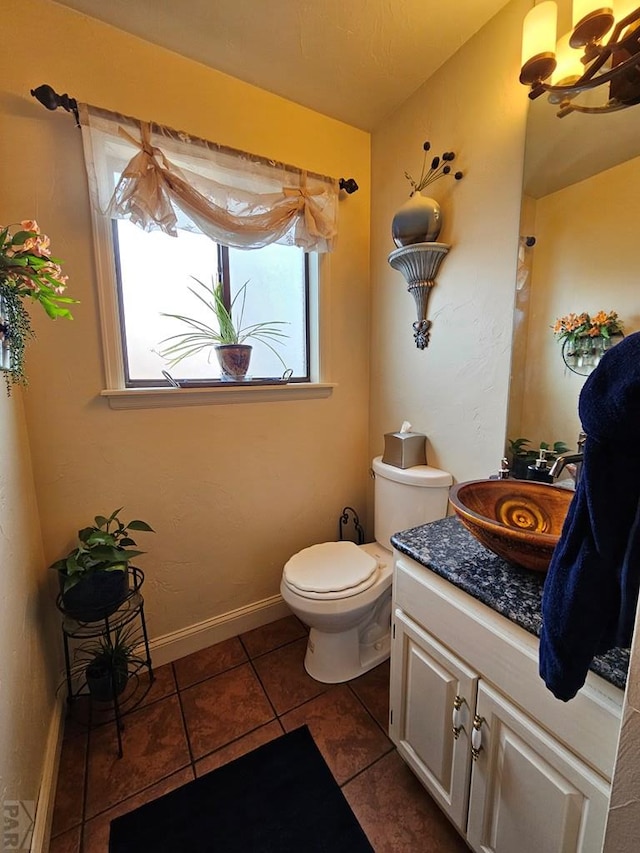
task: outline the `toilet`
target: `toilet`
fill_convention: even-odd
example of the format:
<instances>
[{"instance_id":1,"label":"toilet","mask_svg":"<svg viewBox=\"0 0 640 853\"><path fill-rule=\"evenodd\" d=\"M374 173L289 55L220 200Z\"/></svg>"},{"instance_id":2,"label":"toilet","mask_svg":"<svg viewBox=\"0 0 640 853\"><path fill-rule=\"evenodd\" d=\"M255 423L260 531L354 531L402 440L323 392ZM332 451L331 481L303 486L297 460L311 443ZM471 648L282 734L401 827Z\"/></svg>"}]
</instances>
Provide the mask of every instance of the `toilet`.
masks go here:
<instances>
[{"instance_id":1,"label":"toilet","mask_svg":"<svg viewBox=\"0 0 640 853\"><path fill-rule=\"evenodd\" d=\"M389 539L393 533L445 517L452 476L446 472L424 464L404 469L382 462L382 457L376 457L371 464L375 478L374 499L374 524L375 542L359 546L349 541L332 542L313 545L292 556L284 566L280 589L282 597L292 611L310 630L304 664L309 675L323 683L343 683L366 672L389 657L390 643L392 564L392 546Z\"/></svg>"}]
</instances>

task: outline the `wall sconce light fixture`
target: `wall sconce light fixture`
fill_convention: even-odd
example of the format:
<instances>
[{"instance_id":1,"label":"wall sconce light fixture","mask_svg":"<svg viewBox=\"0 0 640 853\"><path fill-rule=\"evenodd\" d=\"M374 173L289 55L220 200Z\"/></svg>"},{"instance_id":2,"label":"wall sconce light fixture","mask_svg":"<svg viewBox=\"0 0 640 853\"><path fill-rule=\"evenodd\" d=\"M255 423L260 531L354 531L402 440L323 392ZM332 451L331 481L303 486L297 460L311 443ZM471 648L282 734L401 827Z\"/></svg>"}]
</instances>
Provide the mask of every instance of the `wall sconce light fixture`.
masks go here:
<instances>
[{"instance_id":1,"label":"wall sconce light fixture","mask_svg":"<svg viewBox=\"0 0 640 853\"><path fill-rule=\"evenodd\" d=\"M524 20L520 82L531 87L529 96L532 100L547 92L550 102L559 105L557 116L562 117L574 111L594 114L614 111L640 103L640 7L631 10L629 0L603 0L609 6L588 11L593 0L572 0L573 30L556 43L557 7L553 0L545 0L532 8ZM602 103L596 104L575 101L581 95L603 86L606 93ZM610 31L608 42L603 41Z\"/></svg>"},{"instance_id":2,"label":"wall sconce light fixture","mask_svg":"<svg viewBox=\"0 0 640 853\"><path fill-rule=\"evenodd\" d=\"M408 285L408 290L414 297L417 310L417 321L413 323L414 337L418 349L425 349L429 344L431 321L427 319L427 313L428 303L432 288L435 284L435 277L445 256L449 252L450 246L442 243L432 242L423 242L401 247L393 251L388 257L388 261L391 266L402 273Z\"/></svg>"}]
</instances>

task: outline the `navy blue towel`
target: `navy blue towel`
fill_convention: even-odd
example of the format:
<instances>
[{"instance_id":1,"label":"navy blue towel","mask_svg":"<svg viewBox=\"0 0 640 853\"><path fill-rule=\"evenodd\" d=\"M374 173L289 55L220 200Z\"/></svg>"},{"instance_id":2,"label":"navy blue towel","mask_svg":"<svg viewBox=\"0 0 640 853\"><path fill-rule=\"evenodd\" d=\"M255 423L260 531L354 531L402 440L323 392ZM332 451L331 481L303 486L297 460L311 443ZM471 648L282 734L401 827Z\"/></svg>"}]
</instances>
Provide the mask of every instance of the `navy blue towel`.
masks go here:
<instances>
[{"instance_id":1,"label":"navy blue towel","mask_svg":"<svg viewBox=\"0 0 640 853\"><path fill-rule=\"evenodd\" d=\"M584 683L592 658L612 648L631 646L640 579L640 332L629 336L607 352L584 384L579 400L580 421L587 435L582 473L544 584L542 608L543 619L539 658L540 675L556 697L564 701L573 698Z\"/></svg>"}]
</instances>

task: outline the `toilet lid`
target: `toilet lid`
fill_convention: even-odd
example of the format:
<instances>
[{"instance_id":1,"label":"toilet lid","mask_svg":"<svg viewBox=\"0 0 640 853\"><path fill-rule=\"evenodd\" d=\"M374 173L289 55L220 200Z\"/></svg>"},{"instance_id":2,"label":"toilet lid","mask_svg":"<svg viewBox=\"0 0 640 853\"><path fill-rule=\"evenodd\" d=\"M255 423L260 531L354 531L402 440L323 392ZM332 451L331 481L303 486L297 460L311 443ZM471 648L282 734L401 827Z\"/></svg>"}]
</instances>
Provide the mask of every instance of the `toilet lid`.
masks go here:
<instances>
[{"instance_id":1,"label":"toilet lid","mask_svg":"<svg viewBox=\"0 0 640 853\"><path fill-rule=\"evenodd\" d=\"M305 549L296 554L284 565L284 579L290 586L303 592L324 594L347 591L359 586L358 591L363 591L373 585L376 579L378 564L376 559L351 542L342 541L315 545Z\"/></svg>"}]
</instances>

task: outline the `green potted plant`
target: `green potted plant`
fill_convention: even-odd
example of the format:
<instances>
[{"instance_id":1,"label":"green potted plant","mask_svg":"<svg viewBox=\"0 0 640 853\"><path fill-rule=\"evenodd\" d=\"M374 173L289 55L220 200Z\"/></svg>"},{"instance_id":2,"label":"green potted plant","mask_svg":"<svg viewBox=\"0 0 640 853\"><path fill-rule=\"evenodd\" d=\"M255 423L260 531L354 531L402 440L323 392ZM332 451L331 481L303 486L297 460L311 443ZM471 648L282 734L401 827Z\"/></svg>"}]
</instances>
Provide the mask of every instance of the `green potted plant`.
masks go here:
<instances>
[{"instance_id":1,"label":"green potted plant","mask_svg":"<svg viewBox=\"0 0 640 853\"><path fill-rule=\"evenodd\" d=\"M63 274L58 260L50 256L49 238L41 232L35 220L24 220L17 226L0 227L0 369L4 374L7 396L11 393L12 384L20 383L26 385L27 381L24 366L24 354L27 340L34 337L29 314L24 305L25 300L39 302L50 318L64 317L72 320L72 315L66 305L77 301L63 295L67 279Z\"/></svg>"},{"instance_id":2,"label":"green potted plant","mask_svg":"<svg viewBox=\"0 0 640 853\"><path fill-rule=\"evenodd\" d=\"M276 355L286 369L286 364L275 348L286 336L281 327L287 324L283 321L274 321L243 325L248 281L239 289L228 308L224 304L222 282L212 281L210 286L194 277L199 289L189 288L190 292L203 304L216 320L215 327L202 320L181 315L162 313L163 316L181 321L189 327L189 331L173 335L160 342L164 347L157 352L172 366L187 358L210 348L214 349L220 365L222 379L228 381L240 381L244 379L249 367L252 348L246 341L253 340L260 341ZM236 320L233 315L235 306L239 306Z\"/></svg>"},{"instance_id":3,"label":"green potted plant","mask_svg":"<svg viewBox=\"0 0 640 853\"><path fill-rule=\"evenodd\" d=\"M83 528L78 531L79 544L64 557L54 562L50 567L59 573L60 588L63 610L71 617L84 622L95 621L113 613L128 594L128 569L130 560L145 552L135 549L136 543L130 536L129 530L154 532L147 522L136 519L124 524L117 515L122 511L122 507L107 516L95 516L94 525Z\"/></svg>"},{"instance_id":4,"label":"green potted plant","mask_svg":"<svg viewBox=\"0 0 640 853\"><path fill-rule=\"evenodd\" d=\"M129 677L129 665L134 656L136 646L135 633L131 625L120 625L109 636L105 635L94 641L83 646L78 655L78 662L83 667L85 680L91 696L96 701L109 701L123 693Z\"/></svg>"},{"instance_id":5,"label":"green potted plant","mask_svg":"<svg viewBox=\"0 0 640 853\"><path fill-rule=\"evenodd\" d=\"M534 463L539 454L539 449L529 448L530 440L526 438L518 438L513 440L508 440L508 447L511 458L511 471L514 478L519 479L527 479L527 468ZM547 451L547 459L552 460L559 454L565 452L569 449L565 443L560 441L554 443L552 447L547 442L540 442L539 448L543 449Z\"/></svg>"}]
</instances>

